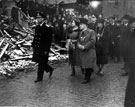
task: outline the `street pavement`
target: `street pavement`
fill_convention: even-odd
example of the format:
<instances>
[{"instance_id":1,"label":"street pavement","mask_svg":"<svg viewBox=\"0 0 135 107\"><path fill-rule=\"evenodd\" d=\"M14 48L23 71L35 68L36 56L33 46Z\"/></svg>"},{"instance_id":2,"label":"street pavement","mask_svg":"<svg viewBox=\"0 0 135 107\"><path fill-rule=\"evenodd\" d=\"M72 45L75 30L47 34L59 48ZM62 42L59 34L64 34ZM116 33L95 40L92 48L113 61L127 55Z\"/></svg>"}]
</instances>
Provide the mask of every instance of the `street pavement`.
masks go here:
<instances>
[{"instance_id":1,"label":"street pavement","mask_svg":"<svg viewBox=\"0 0 135 107\"><path fill-rule=\"evenodd\" d=\"M103 70L104 70L105 74L103 77L97 76L94 72L91 79L91 82L87 84L80 84L83 80L83 76L80 68L76 68L77 74L74 78L70 76L71 70L67 63L62 63L64 64L54 65L55 69L53 75L51 79L48 78L48 74L45 72L43 81L39 83L33 83L36 78L36 71L29 72L27 73L23 73L18 77L14 79L1 79L0 82L0 107L6 106L17 107L123 107L126 86L128 77L122 77L121 74L123 71L121 68L123 67L123 63L110 63L106 65L105 66Z\"/></svg>"}]
</instances>

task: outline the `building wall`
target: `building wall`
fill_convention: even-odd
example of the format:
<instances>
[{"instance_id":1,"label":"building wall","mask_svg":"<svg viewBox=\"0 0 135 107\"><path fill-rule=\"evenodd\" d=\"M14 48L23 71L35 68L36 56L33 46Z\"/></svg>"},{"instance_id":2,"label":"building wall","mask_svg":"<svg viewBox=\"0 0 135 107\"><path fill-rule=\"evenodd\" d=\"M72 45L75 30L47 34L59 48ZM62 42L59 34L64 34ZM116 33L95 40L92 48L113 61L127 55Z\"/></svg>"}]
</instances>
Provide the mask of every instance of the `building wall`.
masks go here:
<instances>
[{"instance_id":1,"label":"building wall","mask_svg":"<svg viewBox=\"0 0 135 107\"><path fill-rule=\"evenodd\" d=\"M103 3L103 13L105 17L113 16L114 15L119 15L117 16L121 17L125 14L128 14L132 16L135 16L135 11L134 13L135 7L135 0L113 0L111 1L118 1L118 3L113 2L111 3L107 2L110 1L112 0L106 0L105 0L101 3Z\"/></svg>"},{"instance_id":2,"label":"building wall","mask_svg":"<svg viewBox=\"0 0 135 107\"><path fill-rule=\"evenodd\" d=\"M6 15L9 17L11 17L11 13L12 7L16 7L15 2L12 0L3 0L2 3L2 8L6 9Z\"/></svg>"}]
</instances>

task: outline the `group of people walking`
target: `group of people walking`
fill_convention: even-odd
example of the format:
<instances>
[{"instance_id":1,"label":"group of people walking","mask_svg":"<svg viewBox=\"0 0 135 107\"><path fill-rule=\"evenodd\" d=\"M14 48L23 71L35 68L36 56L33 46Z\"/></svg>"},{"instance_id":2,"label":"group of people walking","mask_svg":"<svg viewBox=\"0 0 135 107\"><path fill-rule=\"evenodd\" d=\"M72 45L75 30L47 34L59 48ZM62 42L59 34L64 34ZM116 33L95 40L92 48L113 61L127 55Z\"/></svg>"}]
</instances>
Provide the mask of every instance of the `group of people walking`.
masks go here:
<instances>
[{"instance_id":1,"label":"group of people walking","mask_svg":"<svg viewBox=\"0 0 135 107\"><path fill-rule=\"evenodd\" d=\"M115 62L121 61L120 60L121 56L122 56L124 60L124 64L125 72L122 76L129 74L129 78L126 92L125 103L125 107L134 107L135 105L135 84L134 86L135 81L134 79L135 73L134 69L135 65L135 41L134 43L135 37L135 18L125 15L120 22L120 20L116 20L112 17L110 17L109 22L110 23L105 23L104 19L99 19L93 24L92 22L93 30L90 25L89 27L88 20L85 18L79 18L79 21L75 18L71 20L71 24L66 31L66 43L65 47L67 48L69 56L69 66L70 64L72 70L71 75L71 76L75 76L76 75L76 71L75 67L78 66L81 68L82 72L84 75L84 79L83 84L90 82L91 77L92 73L96 70L97 75L103 76L104 74L103 69L104 65L108 63L108 57L109 57ZM37 16L38 24L35 28L35 34L34 39L32 44L33 52L33 61L38 63L37 80L36 78L35 82L39 82L43 80L44 69L48 74L49 71L49 78L51 78L54 69L48 64L48 60L50 48L51 45L54 32L54 28L49 24L43 14L40 14ZM126 106L130 104L132 106Z\"/></svg>"},{"instance_id":2,"label":"group of people walking","mask_svg":"<svg viewBox=\"0 0 135 107\"><path fill-rule=\"evenodd\" d=\"M68 50L69 54L69 64L70 64L72 68L72 72L71 76L75 76L75 66L80 66L85 76L84 75L84 80L86 80L82 83L88 83L90 80L91 75L94 70L94 69L96 66L96 49L95 51L96 36L94 30L88 28L87 23L88 23L86 19L82 18L80 18L79 22L75 21L75 20L72 21L72 25L70 30L69 28L69 33L67 39L68 43L67 41L67 47L69 51ZM79 26L78 24L79 23Z\"/></svg>"}]
</instances>

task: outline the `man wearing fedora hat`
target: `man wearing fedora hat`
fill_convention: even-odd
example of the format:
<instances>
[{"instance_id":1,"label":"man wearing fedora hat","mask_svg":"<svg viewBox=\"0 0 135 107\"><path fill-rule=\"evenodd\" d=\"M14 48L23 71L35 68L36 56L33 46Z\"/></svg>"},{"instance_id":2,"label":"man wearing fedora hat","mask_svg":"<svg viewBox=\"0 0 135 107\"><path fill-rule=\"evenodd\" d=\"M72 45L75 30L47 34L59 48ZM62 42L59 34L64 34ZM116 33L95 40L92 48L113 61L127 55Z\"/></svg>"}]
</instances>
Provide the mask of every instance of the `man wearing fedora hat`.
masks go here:
<instances>
[{"instance_id":1,"label":"man wearing fedora hat","mask_svg":"<svg viewBox=\"0 0 135 107\"><path fill-rule=\"evenodd\" d=\"M45 19L44 15L42 13L38 13L37 16L38 24L35 28L35 34L32 45L33 51L33 56L32 61L38 63L37 80L36 78L35 82L39 82L43 80L44 69L45 71L51 73L49 74L49 78L51 77L53 72L53 68L52 67L48 65L48 60L50 48L52 40L52 35L53 31L51 27L47 25L47 21Z\"/></svg>"},{"instance_id":2,"label":"man wearing fedora hat","mask_svg":"<svg viewBox=\"0 0 135 107\"><path fill-rule=\"evenodd\" d=\"M85 72L85 75L83 84L85 84L89 82L90 82L90 78L92 74L93 70L94 72L94 68L96 65L96 55L95 46L96 38L94 30L88 28L87 23L88 25L88 23L87 19L81 18L80 21L80 26L79 26L81 31L79 35L79 37L77 45L79 49L80 63Z\"/></svg>"}]
</instances>

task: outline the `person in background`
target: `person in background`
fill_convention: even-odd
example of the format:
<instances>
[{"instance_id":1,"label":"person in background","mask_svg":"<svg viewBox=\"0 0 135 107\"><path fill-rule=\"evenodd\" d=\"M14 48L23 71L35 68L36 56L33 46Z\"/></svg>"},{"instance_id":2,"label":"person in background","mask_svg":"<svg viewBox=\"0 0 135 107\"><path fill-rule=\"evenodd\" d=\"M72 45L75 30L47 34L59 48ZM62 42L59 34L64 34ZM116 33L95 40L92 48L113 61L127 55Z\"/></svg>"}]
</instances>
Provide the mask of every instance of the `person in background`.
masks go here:
<instances>
[{"instance_id":1,"label":"person in background","mask_svg":"<svg viewBox=\"0 0 135 107\"><path fill-rule=\"evenodd\" d=\"M54 24L54 36L55 44L59 45L60 47L61 45L61 34L62 30L59 25L58 21L57 20Z\"/></svg>"},{"instance_id":2,"label":"person in background","mask_svg":"<svg viewBox=\"0 0 135 107\"><path fill-rule=\"evenodd\" d=\"M38 23L38 24L35 28L35 34L32 44L33 52L33 56L32 61L38 63L37 80L36 78L35 82L39 82L43 80L44 69L48 74L49 71L50 75L49 73L49 78L51 77L54 69L50 66L48 64L48 60L50 48L52 40L52 35L53 31L51 27L48 25L47 24L47 20L46 20L44 15L42 13L38 13L37 17Z\"/></svg>"},{"instance_id":3,"label":"person in background","mask_svg":"<svg viewBox=\"0 0 135 107\"><path fill-rule=\"evenodd\" d=\"M108 33L105 27L104 26L104 20L103 19L99 19L98 21L97 19L96 35L96 46L95 44L96 48L96 53L97 61L97 65L99 69L99 72L98 70L97 75L103 76L104 74L103 69L104 65L108 63L108 48L109 44L108 39Z\"/></svg>"},{"instance_id":4,"label":"person in background","mask_svg":"<svg viewBox=\"0 0 135 107\"><path fill-rule=\"evenodd\" d=\"M90 29L94 30L95 32L96 27L96 23L97 19L95 15L92 15L91 18L91 22L89 22L88 27Z\"/></svg>"},{"instance_id":5,"label":"person in background","mask_svg":"<svg viewBox=\"0 0 135 107\"><path fill-rule=\"evenodd\" d=\"M116 45L115 40L116 38L118 34L117 35L118 31L117 33L117 27L115 23L115 18L114 17L110 17L109 21L110 23L107 27L108 31L109 41L109 55L112 61L114 61L115 57L115 43Z\"/></svg>"},{"instance_id":6,"label":"person in background","mask_svg":"<svg viewBox=\"0 0 135 107\"><path fill-rule=\"evenodd\" d=\"M126 89L125 98L124 107L135 107L135 18L131 18L133 19L130 19L130 25L131 25L130 29L129 29L125 32L128 36L126 44L127 47L126 50L128 52L127 57L127 61L129 64L129 76Z\"/></svg>"},{"instance_id":7,"label":"person in background","mask_svg":"<svg viewBox=\"0 0 135 107\"><path fill-rule=\"evenodd\" d=\"M72 71L71 76L75 76L76 72L75 70L75 66L79 66L78 56L77 41L77 40L79 36L79 22L75 20L72 20L71 25L68 29L68 33L67 40L66 48L68 49L69 55L69 64L71 65Z\"/></svg>"},{"instance_id":8,"label":"person in background","mask_svg":"<svg viewBox=\"0 0 135 107\"><path fill-rule=\"evenodd\" d=\"M88 28L87 23L88 25L88 20L83 18L80 18L80 23L79 27L81 31L79 35L79 38L77 44L78 49L79 47L79 51L78 53L80 58L79 58L82 69L84 69L85 72L84 77L84 82L82 82L82 84L86 84L86 83L90 82L90 77L91 79L92 72L94 72L94 68L96 67L96 53L95 46L96 38L94 30Z\"/></svg>"},{"instance_id":9,"label":"person in background","mask_svg":"<svg viewBox=\"0 0 135 107\"><path fill-rule=\"evenodd\" d=\"M62 36L61 40L62 38L61 42L61 46L64 48L65 48L67 35L68 33L67 29L68 29L67 23L65 21L63 24L62 32Z\"/></svg>"},{"instance_id":10,"label":"person in background","mask_svg":"<svg viewBox=\"0 0 135 107\"><path fill-rule=\"evenodd\" d=\"M129 23L130 16L128 15L124 15L122 18L122 25L120 27L120 52L122 57L123 57L124 62L124 66L123 70L124 68L124 73L122 73L122 76L127 76L129 71L129 69L127 61L127 59L126 55L127 57L126 53L127 53L125 49L128 35L125 35L125 31L128 31L126 30L130 28Z\"/></svg>"},{"instance_id":11,"label":"person in background","mask_svg":"<svg viewBox=\"0 0 135 107\"><path fill-rule=\"evenodd\" d=\"M114 55L115 59L114 60L116 63L120 61L120 30L121 22L122 21L118 20L114 23L116 23L116 30L117 34L115 38L114 39L114 44L115 42L114 47Z\"/></svg>"}]
</instances>

